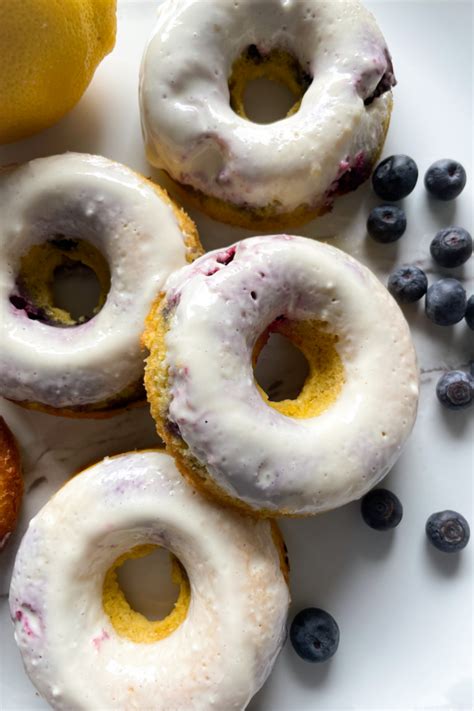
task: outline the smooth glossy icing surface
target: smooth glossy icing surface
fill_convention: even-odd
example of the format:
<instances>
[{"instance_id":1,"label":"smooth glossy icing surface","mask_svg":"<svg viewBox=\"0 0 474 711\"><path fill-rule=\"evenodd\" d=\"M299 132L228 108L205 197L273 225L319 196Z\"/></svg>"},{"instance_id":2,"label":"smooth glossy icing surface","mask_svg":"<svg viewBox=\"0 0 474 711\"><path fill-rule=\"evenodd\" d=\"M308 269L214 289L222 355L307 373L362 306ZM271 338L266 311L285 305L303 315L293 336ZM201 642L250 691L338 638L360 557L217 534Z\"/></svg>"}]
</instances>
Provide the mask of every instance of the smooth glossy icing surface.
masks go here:
<instances>
[{"instance_id":1,"label":"smooth glossy icing surface","mask_svg":"<svg viewBox=\"0 0 474 711\"><path fill-rule=\"evenodd\" d=\"M231 496L242 500L254 508L291 513L314 513L339 506L361 496L391 469L414 423L418 396L418 375L414 349L407 324L398 306L369 269L338 249L301 237L281 235L246 239L225 250L211 252L171 276L166 285L169 312L165 342L168 373L169 419L197 461L204 466L215 483ZM252 370L252 352L259 335L280 316L293 321L316 320L338 337L335 347L344 369L344 383L335 400L319 416L294 419L268 406L257 389Z\"/></svg>"},{"instance_id":2,"label":"smooth glossy icing surface","mask_svg":"<svg viewBox=\"0 0 474 711\"><path fill-rule=\"evenodd\" d=\"M391 106L391 87L395 82L390 58L385 41L372 15L356 0L320 1L306 0L217 0L204 4L199 0L165 0L159 7L157 24L144 55L141 71L140 92L142 123L148 159L154 165L165 170L178 182L230 203L257 208L275 204L288 213L301 205L319 206L331 203L339 181L351 171L363 171L374 158L383 141ZM238 116L231 108L228 81L234 61L251 46L263 55L277 48L296 56L303 70L313 79L296 114L264 126Z\"/></svg>"},{"instance_id":3,"label":"smooth glossy icing surface","mask_svg":"<svg viewBox=\"0 0 474 711\"><path fill-rule=\"evenodd\" d=\"M127 454L104 460L67 483L31 522L20 547L14 569L10 593L11 615L15 625L15 635L28 673L41 694L56 709L68 710L115 709L153 709L165 711L242 710L268 675L283 641L289 596L269 523L241 516L210 503L188 486L179 474L171 458L162 452L149 451ZM166 547L178 557L187 572L191 587L191 603L185 620L170 636L151 644L137 644L117 634L102 607L103 576L118 557L135 546L151 543Z\"/></svg>"},{"instance_id":4,"label":"smooth glossy icing surface","mask_svg":"<svg viewBox=\"0 0 474 711\"><path fill-rule=\"evenodd\" d=\"M143 368L143 356L139 343L143 322L152 301L169 274L186 263L185 239L173 210L145 180L124 166L101 157L70 153L32 161L0 175L0 343L0 394L13 400L39 402L56 408L85 405L106 400L140 379ZM17 281L21 258L34 245L58 238L86 240L98 249L108 262L111 276L111 287L104 306L94 318L87 322L71 328L58 328L29 317L28 309L17 308L10 299L19 293Z\"/></svg>"}]
</instances>

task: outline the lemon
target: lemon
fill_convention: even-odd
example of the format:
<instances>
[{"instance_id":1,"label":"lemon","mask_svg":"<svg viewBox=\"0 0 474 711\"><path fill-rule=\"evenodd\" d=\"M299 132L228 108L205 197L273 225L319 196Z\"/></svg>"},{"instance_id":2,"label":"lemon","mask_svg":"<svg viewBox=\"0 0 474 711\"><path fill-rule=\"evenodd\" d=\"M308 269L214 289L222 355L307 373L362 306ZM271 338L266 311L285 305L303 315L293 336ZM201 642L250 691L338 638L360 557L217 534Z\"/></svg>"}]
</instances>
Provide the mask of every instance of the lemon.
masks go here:
<instances>
[{"instance_id":1,"label":"lemon","mask_svg":"<svg viewBox=\"0 0 474 711\"><path fill-rule=\"evenodd\" d=\"M0 143L8 143L33 134L55 123L78 102L90 82L98 63L114 48L116 31L116 0L0 0Z\"/></svg>"}]
</instances>

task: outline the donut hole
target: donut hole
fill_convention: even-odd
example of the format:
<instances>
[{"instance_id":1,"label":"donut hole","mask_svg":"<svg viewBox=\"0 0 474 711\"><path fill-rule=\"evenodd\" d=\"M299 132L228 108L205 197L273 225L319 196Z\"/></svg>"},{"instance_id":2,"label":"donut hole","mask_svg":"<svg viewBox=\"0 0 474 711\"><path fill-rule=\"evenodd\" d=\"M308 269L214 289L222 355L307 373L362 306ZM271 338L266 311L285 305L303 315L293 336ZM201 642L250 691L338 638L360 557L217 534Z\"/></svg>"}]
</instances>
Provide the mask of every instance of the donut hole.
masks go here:
<instances>
[{"instance_id":1,"label":"donut hole","mask_svg":"<svg viewBox=\"0 0 474 711\"><path fill-rule=\"evenodd\" d=\"M90 320L99 311L101 300L101 285L98 277L94 270L81 262L71 262L59 266L54 269L52 283L53 306L68 313L71 319L78 323Z\"/></svg>"},{"instance_id":2,"label":"donut hole","mask_svg":"<svg viewBox=\"0 0 474 711\"><path fill-rule=\"evenodd\" d=\"M104 305L110 288L111 277L107 262L99 250L87 241L58 235L41 244L35 245L20 259L20 267L16 282L16 293L10 295L10 301L14 307L25 312L30 319L37 320L52 326L68 327L80 325L94 317Z\"/></svg>"},{"instance_id":3,"label":"donut hole","mask_svg":"<svg viewBox=\"0 0 474 711\"><path fill-rule=\"evenodd\" d=\"M166 549L158 547L142 557L128 558L117 570L117 580L131 609L141 614L150 621L163 620L171 613L178 599L180 589L179 585L172 576L172 559L170 553Z\"/></svg>"},{"instance_id":4,"label":"donut hole","mask_svg":"<svg viewBox=\"0 0 474 711\"><path fill-rule=\"evenodd\" d=\"M297 58L285 50L275 49L264 53L255 45L250 45L233 64L228 83L229 87L230 104L235 113L245 119L260 124L273 123L295 114L300 107L304 95L312 80L309 74L304 71Z\"/></svg>"},{"instance_id":5,"label":"donut hole","mask_svg":"<svg viewBox=\"0 0 474 711\"><path fill-rule=\"evenodd\" d=\"M248 81L244 89L243 98L243 102L246 118L250 121L261 124L270 124L285 118L295 104L295 96L286 85L265 77L261 77Z\"/></svg>"},{"instance_id":6,"label":"donut hole","mask_svg":"<svg viewBox=\"0 0 474 711\"><path fill-rule=\"evenodd\" d=\"M153 643L168 636L177 629L186 617L191 598L189 579L182 565L176 557L164 548L150 544L135 547L118 558L105 575L103 587L103 607L118 635L139 643Z\"/></svg>"},{"instance_id":7,"label":"donut hole","mask_svg":"<svg viewBox=\"0 0 474 711\"><path fill-rule=\"evenodd\" d=\"M342 389L345 377L343 365L337 350L338 336L330 331L326 322L313 320L301 321L294 321L281 317L272 323L258 338L253 351L253 363L256 386L264 402L286 416L298 418L308 418L318 416L335 402Z\"/></svg>"},{"instance_id":8,"label":"donut hole","mask_svg":"<svg viewBox=\"0 0 474 711\"><path fill-rule=\"evenodd\" d=\"M309 373L309 364L303 352L289 339L278 333L270 333L268 339L260 352L254 371L255 380L271 402L280 402L286 400L295 400L301 392Z\"/></svg>"}]
</instances>

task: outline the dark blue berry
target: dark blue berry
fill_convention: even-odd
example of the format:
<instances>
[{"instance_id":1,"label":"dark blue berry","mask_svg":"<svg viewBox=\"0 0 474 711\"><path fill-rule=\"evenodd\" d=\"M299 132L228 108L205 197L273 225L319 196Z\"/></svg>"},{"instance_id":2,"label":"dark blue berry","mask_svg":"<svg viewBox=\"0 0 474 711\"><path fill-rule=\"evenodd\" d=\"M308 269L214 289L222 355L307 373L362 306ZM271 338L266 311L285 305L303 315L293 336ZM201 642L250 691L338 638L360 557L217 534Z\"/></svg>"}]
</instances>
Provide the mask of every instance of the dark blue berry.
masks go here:
<instances>
[{"instance_id":1,"label":"dark blue berry","mask_svg":"<svg viewBox=\"0 0 474 711\"><path fill-rule=\"evenodd\" d=\"M474 399L474 378L469 374L458 370L445 372L437 383L436 392L439 400L447 409L457 410L466 408L470 406Z\"/></svg>"},{"instance_id":2,"label":"dark blue berry","mask_svg":"<svg viewBox=\"0 0 474 711\"><path fill-rule=\"evenodd\" d=\"M434 513L428 518L425 529L428 539L438 550L448 553L460 551L467 545L470 537L470 528L468 523L462 515L454 511L448 510Z\"/></svg>"},{"instance_id":3,"label":"dark blue berry","mask_svg":"<svg viewBox=\"0 0 474 711\"><path fill-rule=\"evenodd\" d=\"M404 212L400 207L392 205L382 205L374 207L369 215L367 222L367 230L370 236L376 241L380 243L390 243L399 239L405 231L406 227L406 217Z\"/></svg>"},{"instance_id":4,"label":"dark blue berry","mask_svg":"<svg viewBox=\"0 0 474 711\"><path fill-rule=\"evenodd\" d=\"M50 244L59 249L63 251L69 252L77 250L79 246L79 240L71 238L67 238L62 235L58 235L48 241Z\"/></svg>"},{"instance_id":5,"label":"dark blue berry","mask_svg":"<svg viewBox=\"0 0 474 711\"><path fill-rule=\"evenodd\" d=\"M468 326L471 330L474 330L474 295L471 295L467 301L466 309L465 314L465 319Z\"/></svg>"},{"instance_id":6,"label":"dark blue berry","mask_svg":"<svg viewBox=\"0 0 474 711\"><path fill-rule=\"evenodd\" d=\"M367 525L376 530L381 531L389 530L396 527L401 521L403 514L403 508L401 503L397 496L390 491L385 489L373 489L361 499L361 513L364 520Z\"/></svg>"},{"instance_id":7,"label":"dark blue berry","mask_svg":"<svg viewBox=\"0 0 474 711\"><path fill-rule=\"evenodd\" d=\"M454 199L461 193L465 186L466 182L466 172L462 165L456 161L451 159L441 159L432 164L425 174L424 182L427 190L434 197L440 200L446 201Z\"/></svg>"},{"instance_id":8,"label":"dark blue berry","mask_svg":"<svg viewBox=\"0 0 474 711\"><path fill-rule=\"evenodd\" d=\"M431 255L436 262L440 265L447 268L457 267L463 264L471 257L473 249L472 237L464 228L458 227L448 227L438 232L433 239L430 246Z\"/></svg>"},{"instance_id":9,"label":"dark blue berry","mask_svg":"<svg viewBox=\"0 0 474 711\"><path fill-rule=\"evenodd\" d=\"M401 154L390 156L379 163L374 172L372 178L372 183L374 191L381 199L391 201L396 201L402 199L411 193L415 186L418 178L418 169L416 164L413 159L406 155Z\"/></svg>"},{"instance_id":10,"label":"dark blue berry","mask_svg":"<svg viewBox=\"0 0 474 711\"><path fill-rule=\"evenodd\" d=\"M24 311L27 317L32 320L38 320L46 324L51 322L44 310L35 306L30 300L20 295L12 294L9 298L10 303L18 310Z\"/></svg>"},{"instance_id":11,"label":"dark blue berry","mask_svg":"<svg viewBox=\"0 0 474 711\"><path fill-rule=\"evenodd\" d=\"M426 294L425 307L426 314L436 325L447 326L454 325L463 319L466 309L466 293L462 285L458 280L450 278L445 278L436 282L429 287Z\"/></svg>"},{"instance_id":12,"label":"dark blue berry","mask_svg":"<svg viewBox=\"0 0 474 711\"><path fill-rule=\"evenodd\" d=\"M388 290L400 303L412 303L418 301L426 293L428 284L427 278L424 272L420 268L410 265L400 267L391 273L388 282Z\"/></svg>"},{"instance_id":13,"label":"dark blue berry","mask_svg":"<svg viewBox=\"0 0 474 711\"><path fill-rule=\"evenodd\" d=\"M306 608L299 612L294 618L290 628L290 640L297 654L307 662L322 662L327 660L335 654L339 644L339 628L333 617L322 609L316 608Z\"/></svg>"}]
</instances>

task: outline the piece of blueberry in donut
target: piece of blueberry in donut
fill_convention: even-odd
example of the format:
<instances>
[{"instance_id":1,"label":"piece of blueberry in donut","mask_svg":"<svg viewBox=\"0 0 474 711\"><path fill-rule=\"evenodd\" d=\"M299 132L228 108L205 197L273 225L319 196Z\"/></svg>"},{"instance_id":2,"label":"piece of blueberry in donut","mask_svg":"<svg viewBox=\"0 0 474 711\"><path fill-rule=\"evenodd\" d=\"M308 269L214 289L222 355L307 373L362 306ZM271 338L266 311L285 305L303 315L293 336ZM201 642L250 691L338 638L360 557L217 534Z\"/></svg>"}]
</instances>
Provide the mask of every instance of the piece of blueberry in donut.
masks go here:
<instances>
[{"instance_id":1,"label":"piece of blueberry in donut","mask_svg":"<svg viewBox=\"0 0 474 711\"><path fill-rule=\"evenodd\" d=\"M371 168L370 162L366 158L363 151L359 151L354 157L337 182L337 188L335 192L339 194L354 191L363 182L369 177Z\"/></svg>"},{"instance_id":2,"label":"piece of blueberry in donut","mask_svg":"<svg viewBox=\"0 0 474 711\"><path fill-rule=\"evenodd\" d=\"M257 64L261 62L262 60L262 55L259 50L257 46L258 45L252 44L250 45L249 45L246 51L246 55L248 59Z\"/></svg>"},{"instance_id":3,"label":"piece of blueberry in donut","mask_svg":"<svg viewBox=\"0 0 474 711\"><path fill-rule=\"evenodd\" d=\"M374 90L367 95L364 99L364 106L370 106L376 98L391 90L397 83L394 73L392 60L388 50L385 50L384 55L386 63L386 68L382 76L378 82ZM360 88L363 92L364 87L364 83L362 80ZM371 78L369 75L369 82Z\"/></svg>"},{"instance_id":4,"label":"piece of blueberry in donut","mask_svg":"<svg viewBox=\"0 0 474 711\"><path fill-rule=\"evenodd\" d=\"M78 246L78 239L68 238L63 235L57 235L49 241L53 246L63 251L67 252L74 251Z\"/></svg>"},{"instance_id":5,"label":"piece of blueberry in donut","mask_svg":"<svg viewBox=\"0 0 474 711\"><path fill-rule=\"evenodd\" d=\"M47 323L49 322L46 312L42 309L35 306L32 302L22 295L14 294L9 297L10 302L18 311L24 311L27 316L30 320L38 320Z\"/></svg>"},{"instance_id":6,"label":"piece of blueberry in donut","mask_svg":"<svg viewBox=\"0 0 474 711\"><path fill-rule=\"evenodd\" d=\"M236 250L236 246L231 246L222 253L216 256L216 261L221 264L228 265L234 258Z\"/></svg>"},{"instance_id":7,"label":"piece of blueberry in donut","mask_svg":"<svg viewBox=\"0 0 474 711\"><path fill-rule=\"evenodd\" d=\"M172 420L168 418L166 421L166 427L168 431L172 436L176 437L180 437L181 434L180 429L178 424Z\"/></svg>"}]
</instances>

